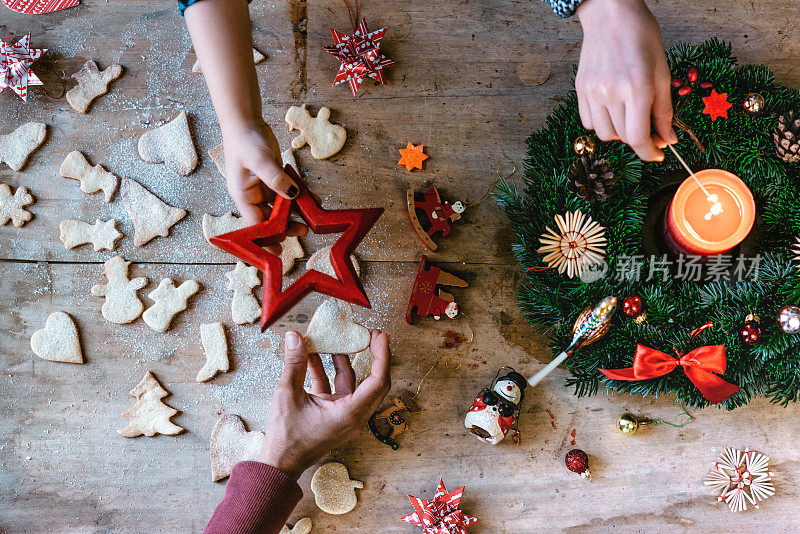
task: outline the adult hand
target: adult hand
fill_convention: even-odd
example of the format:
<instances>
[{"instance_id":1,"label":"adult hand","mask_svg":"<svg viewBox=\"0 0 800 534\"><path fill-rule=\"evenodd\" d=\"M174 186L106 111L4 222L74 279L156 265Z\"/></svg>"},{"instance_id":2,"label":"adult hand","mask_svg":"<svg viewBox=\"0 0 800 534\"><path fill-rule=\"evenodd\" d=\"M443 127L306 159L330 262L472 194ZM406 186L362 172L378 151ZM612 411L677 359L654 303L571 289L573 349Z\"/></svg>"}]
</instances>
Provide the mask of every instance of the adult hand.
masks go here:
<instances>
[{"instance_id":1,"label":"adult hand","mask_svg":"<svg viewBox=\"0 0 800 534\"><path fill-rule=\"evenodd\" d=\"M601 140L619 140L631 146L640 158L647 161L662 161L665 154L659 149L678 141L671 124L673 115L670 90L671 78L665 54L659 25L642 0L585 0L576 11L583 27L584 36L576 79L580 117L585 128L594 130ZM656 134L651 134L651 116Z\"/></svg>"},{"instance_id":2,"label":"adult hand","mask_svg":"<svg viewBox=\"0 0 800 534\"><path fill-rule=\"evenodd\" d=\"M357 387L354 373L348 355L334 355L333 360L336 371L334 382L336 393L331 395L330 385L318 354L308 355L302 336L295 332L287 332L285 340L284 370L275 390L265 431L266 439L257 460L277 468L296 479L308 468L330 451L356 436L363 428L372 414L377 410L390 388L390 367L389 336L376 330L372 332L370 347L373 361L370 375ZM307 393L304 388L307 368L310 372L312 393Z\"/></svg>"}]
</instances>

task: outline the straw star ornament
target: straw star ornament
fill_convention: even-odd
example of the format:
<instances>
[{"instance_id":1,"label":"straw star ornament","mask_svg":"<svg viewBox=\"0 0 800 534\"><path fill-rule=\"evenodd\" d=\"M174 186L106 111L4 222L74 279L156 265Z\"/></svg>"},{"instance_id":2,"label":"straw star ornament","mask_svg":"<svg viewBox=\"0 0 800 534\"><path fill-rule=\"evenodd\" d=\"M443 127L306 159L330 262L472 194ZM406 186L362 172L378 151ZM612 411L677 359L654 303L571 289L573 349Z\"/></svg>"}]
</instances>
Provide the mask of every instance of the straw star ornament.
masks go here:
<instances>
[{"instance_id":1,"label":"straw star ornament","mask_svg":"<svg viewBox=\"0 0 800 534\"><path fill-rule=\"evenodd\" d=\"M717 502L726 502L732 512L738 512L746 510L749 503L755 509L760 508L758 503L774 495L775 491L772 481L772 474L769 470L769 457L758 452L747 449L743 451L726 446L723 453L716 461L712 470L704 481L704 484L711 487L717 495Z\"/></svg>"},{"instance_id":2,"label":"straw star ornament","mask_svg":"<svg viewBox=\"0 0 800 534\"><path fill-rule=\"evenodd\" d=\"M26 102L29 86L44 85L38 77L31 69L31 65L42 56L47 49L36 49L30 47L30 32L14 43L0 39L0 93L9 88Z\"/></svg>"},{"instance_id":3,"label":"straw star ornament","mask_svg":"<svg viewBox=\"0 0 800 534\"><path fill-rule=\"evenodd\" d=\"M555 221L558 231L554 231L550 227L546 227L546 231L540 238L541 247L536 250L544 255L543 261L550 267L558 269L559 274L566 272L568 277L580 276L588 267L602 262L605 255L605 228L588 216L583 214L579 209L574 212L567 212L563 215L555 215Z\"/></svg>"}]
</instances>

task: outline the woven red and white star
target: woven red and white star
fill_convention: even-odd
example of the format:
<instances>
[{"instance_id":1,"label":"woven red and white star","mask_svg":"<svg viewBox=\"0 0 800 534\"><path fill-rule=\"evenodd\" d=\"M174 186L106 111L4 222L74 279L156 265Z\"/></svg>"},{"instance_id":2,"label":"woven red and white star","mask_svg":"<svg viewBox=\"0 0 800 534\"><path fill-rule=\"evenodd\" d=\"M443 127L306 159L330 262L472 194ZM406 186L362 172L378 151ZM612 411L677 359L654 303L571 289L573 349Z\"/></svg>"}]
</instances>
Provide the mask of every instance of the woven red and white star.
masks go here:
<instances>
[{"instance_id":1,"label":"woven red and white star","mask_svg":"<svg viewBox=\"0 0 800 534\"><path fill-rule=\"evenodd\" d=\"M380 45L387 28L369 32L364 18L352 36L348 36L330 28L335 45L323 47L342 63L332 85L348 82L353 95L355 96L365 76L369 76L381 84L386 84L384 73L383 69L395 65L394 61L381 53Z\"/></svg>"},{"instance_id":2,"label":"woven red and white star","mask_svg":"<svg viewBox=\"0 0 800 534\"><path fill-rule=\"evenodd\" d=\"M27 101L28 86L43 85L41 81L31 69L32 63L41 57L47 49L30 49L30 33L13 44L0 38L0 93L9 88L19 95L23 100Z\"/></svg>"},{"instance_id":3,"label":"woven red and white star","mask_svg":"<svg viewBox=\"0 0 800 534\"><path fill-rule=\"evenodd\" d=\"M467 515L458 508L465 487L463 487L448 493L441 478L439 485L432 501L428 501L417 497L408 496L415 511L401 519L408 523L423 527L422 534L469 534L465 528L478 522L477 518Z\"/></svg>"},{"instance_id":4,"label":"woven red and white star","mask_svg":"<svg viewBox=\"0 0 800 534\"><path fill-rule=\"evenodd\" d=\"M79 0L2 0L2 3L8 8L21 13L32 14L42 14L79 5Z\"/></svg>"}]
</instances>

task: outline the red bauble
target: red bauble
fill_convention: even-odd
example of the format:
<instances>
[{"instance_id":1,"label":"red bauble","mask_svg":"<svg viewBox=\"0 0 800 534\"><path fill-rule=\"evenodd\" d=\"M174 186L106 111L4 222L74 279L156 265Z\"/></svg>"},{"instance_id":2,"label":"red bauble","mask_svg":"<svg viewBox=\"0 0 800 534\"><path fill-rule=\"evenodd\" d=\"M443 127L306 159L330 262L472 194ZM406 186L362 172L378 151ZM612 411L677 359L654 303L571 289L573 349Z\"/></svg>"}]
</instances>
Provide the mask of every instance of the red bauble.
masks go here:
<instances>
[{"instance_id":1,"label":"red bauble","mask_svg":"<svg viewBox=\"0 0 800 534\"><path fill-rule=\"evenodd\" d=\"M639 296L635 295L630 295L623 300L623 312L626 316L631 317L636 317L641 314L643 308L643 304L642 300Z\"/></svg>"},{"instance_id":2,"label":"red bauble","mask_svg":"<svg viewBox=\"0 0 800 534\"><path fill-rule=\"evenodd\" d=\"M746 344L752 345L759 341L762 333L760 326L760 322L758 317L751 314L746 317L746 319L740 331L741 340Z\"/></svg>"},{"instance_id":3,"label":"red bauble","mask_svg":"<svg viewBox=\"0 0 800 534\"><path fill-rule=\"evenodd\" d=\"M301 190L299 196L293 201L277 196L269 220L246 228L211 238L213 244L257 268L263 272L263 292L261 325L262 331L269 327L309 293L315 291L368 308L371 306L349 257L383 212L383 208L341 210L325 210L321 208L311 193L291 166L286 164L284 171L297 183ZM309 270L283 291L282 263L280 257L265 250L264 246L279 243L285 239L289 222L290 207L294 202L313 233L319 234L343 233L331 249L330 255L336 278L315 270Z\"/></svg>"},{"instance_id":4,"label":"red bauble","mask_svg":"<svg viewBox=\"0 0 800 534\"><path fill-rule=\"evenodd\" d=\"M566 454L565 461L565 465L569 470L578 474L585 478L590 479L591 477L588 466L588 455L583 451L579 449L573 449Z\"/></svg>"}]
</instances>

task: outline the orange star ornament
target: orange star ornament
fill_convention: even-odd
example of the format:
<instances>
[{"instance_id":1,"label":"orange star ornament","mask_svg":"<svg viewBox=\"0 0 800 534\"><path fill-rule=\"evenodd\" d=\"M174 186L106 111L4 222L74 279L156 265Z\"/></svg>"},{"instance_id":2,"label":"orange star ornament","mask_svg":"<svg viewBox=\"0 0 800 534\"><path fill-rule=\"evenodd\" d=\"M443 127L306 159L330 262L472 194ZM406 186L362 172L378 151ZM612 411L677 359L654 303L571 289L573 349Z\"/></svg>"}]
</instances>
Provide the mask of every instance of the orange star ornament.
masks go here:
<instances>
[{"instance_id":1,"label":"orange star ornament","mask_svg":"<svg viewBox=\"0 0 800 534\"><path fill-rule=\"evenodd\" d=\"M405 149L398 149L401 155L401 159L399 160L398 165L405 165L408 172L411 171L415 168L418 169L422 169L422 162L429 157L423 153L423 145L414 146L410 141Z\"/></svg>"},{"instance_id":2,"label":"orange star ornament","mask_svg":"<svg viewBox=\"0 0 800 534\"><path fill-rule=\"evenodd\" d=\"M712 121L713 121L720 117L727 118L727 110L732 107L731 103L727 101L727 93L718 93L713 89L708 97L702 97L705 107L702 113L709 115Z\"/></svg>"}]
</instances>

